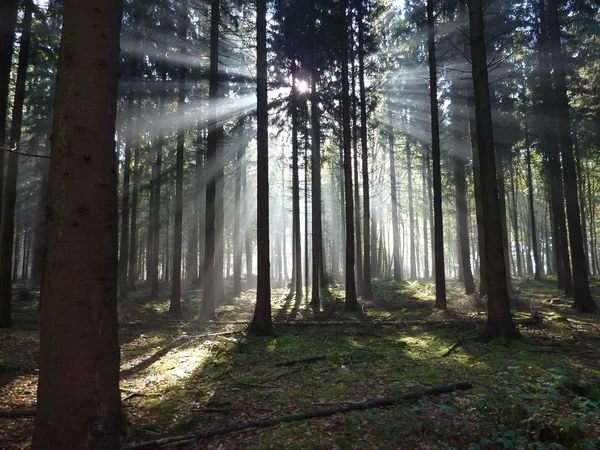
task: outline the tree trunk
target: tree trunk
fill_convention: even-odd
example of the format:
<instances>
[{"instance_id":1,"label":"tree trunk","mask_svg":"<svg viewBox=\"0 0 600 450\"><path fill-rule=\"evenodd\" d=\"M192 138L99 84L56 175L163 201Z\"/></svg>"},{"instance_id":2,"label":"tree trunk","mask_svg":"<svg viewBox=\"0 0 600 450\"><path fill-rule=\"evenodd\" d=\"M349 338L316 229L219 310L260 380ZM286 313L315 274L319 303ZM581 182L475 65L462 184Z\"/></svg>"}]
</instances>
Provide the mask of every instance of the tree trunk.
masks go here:
<instances>
[{"instance_id":1,"label":"tree trunk","mask_svg":"<svg viewBox=\"0 0 600 450\"><path fill-rule=\"evenodd\" d=\"M522 249L521 249L519 233L518 222L518 207L516 194L515 190L516 190L514 173L516 169L513 164L511 164L510 171L511 197L512 202L511 215L513 231L513 237L516 251L516 255L517 275L522 278L523 274L521 259Z\"/></svg>"},{"instance_id":2,"label":"tree trunk","mask_svg":"<svg viewBox=\"0 0 600 450\"><path fill-rule=\"evenodd\" d=\"M235 188L234 197L235 211L233 235L234 245L233 243L234 259L233 271L234 285L234 297L240 296L242 290L241 283L242 255L242 232L240 220L240 215L242 210L241 205L241 175L244 165L243 161L244 157L243 135L244 131L244 121L242 118L238 124L238 139L239 139L234 168L235 172Z\"/></svg>"},{"instance_id":3,"label":"tree trunk","mask_svg":"<svg viewBox=\"0 0 600 450\"><path fill-rule=\"evenodd\" d=\"M357 106L356 87L356 74L354 58L351 53L351 81L352 91L351 95L352 101L352 136L353 156L354 162L353 167L354 187L354 216L355 238L355 275L356 279L357 295L363 295L364 288L363 269L362 246L363 248L361 228L359 175L358 168L358 119L357 115L358 111ZM352 38L349 39L352 43Z\"/></svg>"},{"instance_id":4,"label":"tree trunk","mask_svg":"<svg viewBox=\"0 0 600 450\"><path fill-rule=\"evenodd\" d=\"M551 54L552 73L556 95L557 117L556 129L558 133L558 141L560 145L563 167L565 197L567 209L567 217L569 229L569 236L573 269L574 307L580 312L591 312L597 309L590 292L581 227L581 220L578 196L577 180L573 150L573 141L571 133L571 126L564 60L562 52L558 6L556 0L548 0L548 20Z\"/></svg>"},{"instance_id":5,"label":"tree trunk","mask_svg":"<svg viewBox=\"0 0 600 450\"><path fill-rule=\"evenodd\" d=\"M112 450L120 448L121 404L119 390L119 353L117 303L117 241L118 225L117 180L118 167L114 144L119 65L119 43L121 20L121 1L88 0L83 7L80 1L64 0L63 36L60 50L52 136L48 245L44 280L40 348L40 366L35 425L32 448L36 450L76 448ZM73 92L86 101L73 101Z\"/></svg>"},{"instance_id":6,"label":"tree trunk","mask_svg":"<svg viewBox=\"0 0 600 450\"><path fill-rule=\"evenodd\" d=\"M357 310L359 307L357 299L355 278L354 227L353 221L354 217L354 212L352 186L351 136L351 128L350 124L351 116L351 106L349 84L348 61L348 47L349 43L348 34L348 23L347 12L348 0L341 0L340 5L341 27L341 60L342 68L341 72L342 80L342 114L343 136L343 166L344 178L346 238L345 253L345 276L346 280L345 284L346 292L345 306L346 310Z\"/></svg>"},{"instance_id":7,"label":"tree trunk","mask_svg":"<svg viewBox=\"0 0 600 450\"><path fill-rule=\"evenodd\" d=\"M271 315L270 286L269 235L269 181L268 146L268 96L267 73L267 0L257 0L257 229L258 269L256 306L250 329L260 334L272 334L273 328Z\"/></svg>"},{"instance_id":8,"label":"tree trunk","mask_svg":"<svg viewBox=\"0 0 600 450\"><path fill-rule=\"evenodd\" d=\"M134 291L136 287L136 283L138 279L137 273L138 263L138 247L137 224L138 200L139 195L140 175L139 163L140 157L140 142L141 138L140 133L140 118L142 109L140 92L138 90L137 95L135 119L136 124L134 127L134 136L131 138L133 143L134 148L133 182L131 196L131 206L130 204L131 217L129 239L128 274L128 291Z\"/></svg>"},{"instance_id":9,"label":"tree trunk","mask_svg":"<svg viewBox=\"0 0 600 450\"><path fill-rule=\"evenodd\" d=\"M410 278L414 281L417 277L415 254L416 253L415 246L415 223L413 200L412 177L412 151L410 143L407 136L406 143L407 169L408 199L409 201L409 234L410 238L409 249L410 271Z\"/></svg>"},{"instance_id":10,"label":"tree trunk","mask_svg":"<svg viewBox=\"0 0 600 450\"><path fill-rule=\"evenodd\" d=\"M428 216L428 205L427 172L428 160L424 153L421 159L422 181L422 203L423 225L423 261L424 273L423 275L425 280L430 280L429 265L429 253L428 230L429 225L427 220Z\"/></svg>"},{"instance_id":11,"label":"tree trunk","mask_svg":"<svg viewBox=\"0 0 600 450\"><path fill-rule=\"evenodd\" d=\"M402 270L400 256L400 241L399 224L397 204L397 188L395 162L394 141L394 135L390 125L388 132L389 146L390 172L391 188L392 228L393 226L393 254L394 276L394 280L398 281L402 281Z\"/></svg>"},{"instance_id":12,"label":"tree trunk","mask_svg":"<svg viewBox=\"0 0 600 450\"><path fill-rule=\"evenodd\" d=\"M525 114L525 144L526 150L527 172L528 198L530 222L531 236L531 242L535 267L534 274L536 280L541 280L541 266L539 253L538 240L536 226L533 193L533 180L532 175L531 152L529 137L528 116L527 111Z\"/></svg>"},{"instance_id":13,"label":"tree trunk","mask_svg":"<svg viewBox=\"0 0 600 450\"><path fill-rule=\"evenodd\" d=\"M0 229L0 327L6 327L12 324L11 310L12 294L12 274L15 210L17 194L18 166L18 155L10 152L8 159L6 182L2 204L2 217ZM15 147L20 143L25 95L26 81L30 52L32 17L34 9L33 0L26 0L18 60L17 79L15 91L10 134L10 146Z\"/></svg>"},{"instance_id":14,"label":"tree trunk","mask_svg":"<svg viewBox=\"0 0 600 450\"><path fill-rule=\"evenodd\" d=\"M10 80L12 65L14 40L17 22L18 4L18 0L5 0L0 3L0 146L4 146L8 144L6 141L6 135L9 103L8 103L10 88ZM4 152L0 153L0 199L3 198L4 172L5 160ZM2 215L2 205L0 200L0 218Z\"/></svg>"},{"instance_id":15,"label":"tree trunk","mask_svg":"<svg viewBox=\"0 0 600 450\"><path fill-rule=\"evenodd\" d=\"M456 154L454 159L455 165L456 198L457 218L457 222L460 264L462 272L462 276L465 287L466 294L469 295L475 293L475 285L471 269L470 256L469 234L468 225L468 216L466 196L466 175L465 164L466 162L460 154ZM457 151L455 146L455 152Z\"/></svg>"},{"instance_id":16,"label":"tree trunk","mask_svg":"<svg viewBox=\"0 0 600 450\"><path fill-rule=\"evenodd\" d=\"M207 171L209 175L207 179L206 192L205 246L204 271L204 284L201 320L216 320L216 283L215 279L216 273L215 266L216 212L216 197L217 181L216 177L217 163L218 132L217 123L217 111L219 80L219 33L220 11L220 0L211 0L210 62L209 77L209 100L208 123L207 160Z\"/></svg>"},{"instance_id":17,"label":"tree trunk","mask_svg":"<svg viewBox=\"0 0 600 450\"><path fill-rule=\"evenodd\" d=\"M485 240L487 273L488 319L483 335L484 340L488 341L498 338L518 338L519 333L512 319L506 277L502 239L498 239L502 232L496 170L494 145L487 66L482 0L469 0L468 6L469 14L471 53L477 133L477 145L480 163L480 177L482 198L483 202L482 206Z\"/></svg>"},{"instance_id":18,"label":"tree trunk","mask_svg":"<svg viewBox=\"0 0 600 450\"><path fill-rule=\"evenodd\" d=\"M128 295L129 285L128 279L129 269L128 259L130 254L130 231L129 226L130 204L130 187L132 148L134 144L135 127L133 118L134 110L135 88L131 87L127 95L127 106L126 139L124 160L123 167L123 187L121 219L121 230L119 252L118 268L119 280L119 296L120 300L126 299ZM135 85L138 69L138 62L137 58L132 58L131 63L131 75L132 85Z\"/></svg>"},{"instance_id":19,"label":"tree trunk","mask_svg":"<svg viewBox=\"0 0 600 450\"><path fill-rule=\"evenodd\" d=\"M311 162L312 220L312 284L311 307L317 311L320 307L320 290L325 281L323 275L324 271L323 256L322 209L321 198L321 142L318 79L319 78L317 52L317 39L314 23L312 30L314 38L312 52L311 102L311 117L312 139ZM316 15L316 6L314 6L313 11Z\"/></svg>"},{"instance_id":20,"label":"tree trunk","mask_svg":"<svg viewBox=\"0 0 600 450\"><path fill-rule=\"evenodd\" d=\"M169 311L172 314L177 315L181 314L182 247L183 229L183 177L185 134L185 120L186 83L187 67L183 61L179 67L178 102L178 113L180 120L177 129L176 174L176 183L174 225L173 266L172 284ZM181 53L185 56L187 46L188 12L186 0L182 0L179 6L181 10L178 15L179 23L179 37L181 41Z\"/></svg>"},{"instance_id":21,"label":"tree trunk","mask_svg":"<svg viewBox=\"0 0 600 450\"><path fill-rule=\"evenodd\" d=\"M292 280L293 278L292 290L295 294L297 299L301 299L303 295L302 276L302 255L300 225L300 191L298 154L299 150L298 129L299 125L298 120L298 104L296 82L296 65L293 60L291 70L292 74L291 103L292 137L292 205L293 225L292 230L293 251Z\"/></svg>"},{"instance_id":22,"label":"tree trunk","mask_svg":"<svg viewBox=\"0 0 600 450\"><path fill-rule=\"evenodd\" d=\"M435 308L446 310L446 294L444 260L443 222L441 172L441 158L439 128L439 113L437 95L437 67L435 47L434 12L434 4L433 0L427 0L428 46L429 60L431 121L432 135L433 190L434 197L433 201L434 205L434 216L435 274L436 293Z\"/></svg>"},{"instance_id":23,"label":"tree trunk","mask_svg":"<svg viewBox=\"0 0 600 450\"><path fill-rule=\"evenodd\" d=\"M358 46L359 66L359 82L361 125L362 164L363 178L363 215L364 223L363 227L364 235L364 247L363 256L364 260L363 269L363 277L362 296L366 299L373 299L371 280L371 232L370 227L371 223L369 173L368 164L367 118L367 114L365 78L364 47L364 5L362 1L359 1L358 12Z\"/></svg>"}]
</instances>

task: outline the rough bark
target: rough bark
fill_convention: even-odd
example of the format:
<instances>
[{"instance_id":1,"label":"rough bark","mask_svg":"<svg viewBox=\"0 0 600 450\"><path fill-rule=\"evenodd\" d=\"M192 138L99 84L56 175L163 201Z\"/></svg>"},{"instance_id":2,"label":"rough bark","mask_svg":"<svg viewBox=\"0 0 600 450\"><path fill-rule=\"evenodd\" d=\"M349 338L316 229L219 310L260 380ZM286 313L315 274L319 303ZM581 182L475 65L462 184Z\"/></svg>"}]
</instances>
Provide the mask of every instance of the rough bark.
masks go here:
<instances>
[{"instance_id":1,"label":"rough bark","mask_svg":"<svg viewBox=\"0 0 600 450\"><path fill-rule=\"evenodd\" d=\"M552 72L556 97L556 116L557 120L556 127L562 157L564 181L564 191L566 203L572 266L573 266L573 289L574 307L580 312L591 312L597 309L590 291L581 226L581 219L578 195L577 179L573 149L573 139L571 133L571 126L564 59L562 51L558 6L556 0L548 0L548 20L551 55Z\"/></svg>"},{"instance_id":2,"label":"rough bark","mask_svg":"<svg viewBox=\"0 0 600 450\"><path fill-rule=\"evenodd\" d=\"M187 68L184 62L179 65L178 94L178 113L180 120L177 129L176 166L175 164L176 176L174 223L173 266L171 293L169 312L176 315L181 315L181 291L182 257L183 219L183 177L185 134L184 118L186 109L185 105L186 95L186 82ZM188 13L186 0L182 0L180 4L181 11L179 11L179 37L182 43L180 51L185 56L187 49Z\"/></svg>"},{"instance_id":3,"label":"rough bark","mask_svg":"<svg viewBox=\"0 0 600 450\"><path fill-rule=\"evenodd\" d=\"M203 320L212 320L216 318L216 295L215 268L216 210L216 175L218 139L217 116L218 90L219 80L219 33L220 11L220 0L211 0L210 64L209 75L209 97L207 155L207 171L209 175L207 179L206 191L205 240L204 275L204 283L202 309L201 315Z\"/></svg>"},{"instance_id":4,"label":"rough bark","mask_svg":"<svg viewBox=\"0 0 600 450\"><path fill-rule=\"evenodd\" d=\"M428 43L429 65L429 72L431 119L432 143L433 185L434 233L434 241L435 251L434 255L436 292L435 307L439 309L446 309L446 294L444 260L443 220L442 201L441 168L441 157L439 127L439 112L437 96L437 67L435 47L434 12L434 4L433 0L427 0Z\"/></svg>"},{"instance_id":5,"label":"rough bark","mask_svg":"<svg viewBox=\"0 0 600 450\"><path fill-rule=\"evenodd\" d=\"M497 338L518 338L519 333L512 319L508 289L506 283L506 269L502 244L502 231L498 191L490 98L482 0L469 0L468 6L469 16L472 67L477 135L477 147L479 155L483 221L485 238L487 276L488 318L482 337L487 341Z\"/></svg>"},{"instance_id":6,"label":"rough bark","mask_svg":"<svg viewBox=\"0 0 600 450\"><path fill-rule=\"evenodd\" d=\"M348 23L347 12L348 0L340 0L340 7L341 29L341 44L342 108L343 144L343 163L345 206L346 244L345 247L345 287L346 291L345 308L348 310L355 310L359 307L357 299L355 278L354 227L353 221L354 217L352 182L351 139L351 128L350 124L351 116L351 107L349 83L348 58Z\"/></svg>"},{"instance_id":7,"label":"rough bark","mask_svg":"<svg viewBox=\"0 0 600 450\"><path fill-rule=\"evenodd\" d=\"M312 201L311 205L312 211L312 274L311 307L315 309L320 308L320 289L324 285L323 240L322 226L321 181L321 147L319 102L318 81L319 76L317 58L317 41L316 32L313 25L313 34L314 38L312 52L311 100L311 116L312 138L311 163L311 181ZM316 5L313 9L316 15Z\"/></svg>"},{"instance_id":8,"label":"rough bark","mask_svg":"<svg viewBox=\"0 0 600 450\"><path fill-rule=\"evenodd\" d=\"M250 329L259 334L272 334L273 328L271 313L270 286L269 235L269 178L268 155L268 97L267 74L267 4L266 0L257 0L257 227L259 231L257 235L258 267L256 305Z\"/></svg>"},{"instance_id":9,"label":"rough bark","mask_svg":"<svg viewBox=\"0 0 600 450\"><path fill-rule=\"evenodd\" d=\"M413 198L412 175L412 150L410 142L407 137L406 145L407 167L407 177L409 208L409 251L410 273L410 278L414 280L417 278L416 261L415 236L416 232Z\"/></svg>"},{"instance_id":10,"label":"rough bark","mask_svg":"<svg viewBox=\"0 0 600 450\"><path fill-rule=\"evenodd\" d=\"M361 139L363 182L363 221L364 243L363 256L364 260L363 267L363 283L362 296L366 299L373 299L371 280L371 227L369 172L368 157L367 122L367 114L365 78L364 45L364 6L363 1L358 1L358 37L359 77L360 110L361 124L360 131Z\"/></svg>"},{"instance_id":11,"label":"rough bark","mask_svg":"<svg viewBox=\"0 0 600 450\"><path fill-rule=\"evenodd\" d=\"M120 448L121 407L119 389L119 353L117 307L117 237L118 227L117 178L118 168L114 142L119 65L119 44L122 1L89 0L84 4L76 0L64 0L63 36L60 51L52 133L50 181L50 205L47 216L49 226L48 245L44 280L40 348L40 367L33 449L64 449L68 448L113 450Z\"/></svg>"},{"instance_id":12,"label":"rough bark","mask_svg":"<svg viewBox=\"0 0 600 450\"><path fill-rule=\"evenodd\" d=\"M300 225L300 192L299 169L299 147L298 130L299 126L298 111L298 100L297 96L298 92L295 86L296 80L296 65L293 61L291 70L292 76L291 112L292 128L292 217L293 221L292 226L293 257L292 274L292 290L298 299L303 298L302 267L302 255Z\"/></svg>"},{"instance_id":13,"label":"rough bark","mask_svg":"<svg viewBox=\"0 0 600 450\"><path fill-rule=\"evenodd\" d=\"M395 162L394 141L394 135L391 126L388 132L390 169L391 191L392 224L393 230L392 241L393 239L393 257L394 273L393 271L394 280L398 281L402 281L402 272L400 256L400 240L398 214L397 188Z\"/></svg>"}]
</instances>

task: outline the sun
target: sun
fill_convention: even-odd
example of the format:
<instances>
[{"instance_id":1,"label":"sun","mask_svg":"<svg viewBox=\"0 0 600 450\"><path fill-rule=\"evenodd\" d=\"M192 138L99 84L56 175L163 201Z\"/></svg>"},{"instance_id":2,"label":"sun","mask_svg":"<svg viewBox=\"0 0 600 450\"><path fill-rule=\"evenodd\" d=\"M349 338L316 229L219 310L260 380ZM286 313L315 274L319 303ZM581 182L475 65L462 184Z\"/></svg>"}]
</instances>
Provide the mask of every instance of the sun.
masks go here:
<instances>
[{"instance_id":1,"label":"sun","mask_svg":"<svg viewBox=\"0 0 600 450\"><path fill-rule=\"evenodd\" d=\"M308 82L305 80L300 80L297 84L297 88L300 94L304 94L309 92L310 90L310 88Z\"/></svg>"}]
</instances>

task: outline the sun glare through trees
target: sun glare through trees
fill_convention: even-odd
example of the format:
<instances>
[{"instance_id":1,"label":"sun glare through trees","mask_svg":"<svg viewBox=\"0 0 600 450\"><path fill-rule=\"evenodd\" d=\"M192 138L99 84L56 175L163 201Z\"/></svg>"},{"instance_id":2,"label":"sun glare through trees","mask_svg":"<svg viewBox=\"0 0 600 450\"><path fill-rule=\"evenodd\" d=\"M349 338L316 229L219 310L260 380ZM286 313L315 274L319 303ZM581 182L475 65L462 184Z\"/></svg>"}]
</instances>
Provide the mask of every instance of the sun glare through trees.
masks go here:
<instances>
[{"instance_id":1,"label":"sun glare through trees","mask_svg":"<svg viewBox=\"0 0 600 450\"><path fill-rule=\"evenodd\" d=\"M597 314L600 291L600 90L600 6L589 0L2 0L0 10L0 447L17 449L268 448L487 448L600 449L600 324Z\"/></svg>"}]
</instances>

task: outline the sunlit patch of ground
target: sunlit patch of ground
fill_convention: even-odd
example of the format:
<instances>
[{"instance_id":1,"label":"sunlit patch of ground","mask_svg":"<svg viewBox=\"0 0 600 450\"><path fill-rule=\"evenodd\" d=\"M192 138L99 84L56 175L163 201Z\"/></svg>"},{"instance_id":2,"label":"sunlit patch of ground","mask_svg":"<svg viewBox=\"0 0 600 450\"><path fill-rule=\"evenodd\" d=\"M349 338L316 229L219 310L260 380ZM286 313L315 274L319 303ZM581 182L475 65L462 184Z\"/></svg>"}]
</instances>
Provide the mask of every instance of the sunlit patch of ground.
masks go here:
<instances>
[{"instance_id":1,"label":"sunlit patch of ground","mask_svg":"<svg viewBox=\"0 0 600 450\"><path fill-rule=\"evenodd\" d=\"M254 309L255 291L249 290L219 306L217 323L199 323L200 293L190 290L184 296L184 315L179 318L169 316L166 291L159 302L146 299L143 288L121 305L122 393L127 420L125 435L128 444L153 440L160 437L221 428L242 422L328 407L382 395L398 395L415 389L471 380L475 389L386 408L358 412L227 435L200 443L200 448L224 449L443 448L525 448L600 449L600 326L597 315L576 315L570 307L570 300L560 295L553 280L515 282L515 291L545 317L541 327L522 327L523 341L483 344L475 339L485 321L485 313L468 309L448 313L433 311L434 287L430 282L396 283L390 280L374 282L374 301L364 303L360 312L343 311L344 292L336 285L323 294L323 309L316 313L307 307L308 298L298 302L287 288L273 290L273 316L276 323L276 337L252 337L244 331ZM17 327L0 335L0 410L32 407L35 403L37 352L37 312L34 305L17 305ZM33 425L32 419L0 420L0 448L27 448ZM464 296L459 282L448 282L449 304ZM528 318L529 310L516 313L517 318ZM600 284L594 279L595 292L600 299ZM311 362L293 362L311 357ZM459 341L457 348L443 357Z\"/></svg>"}]
</instances>

